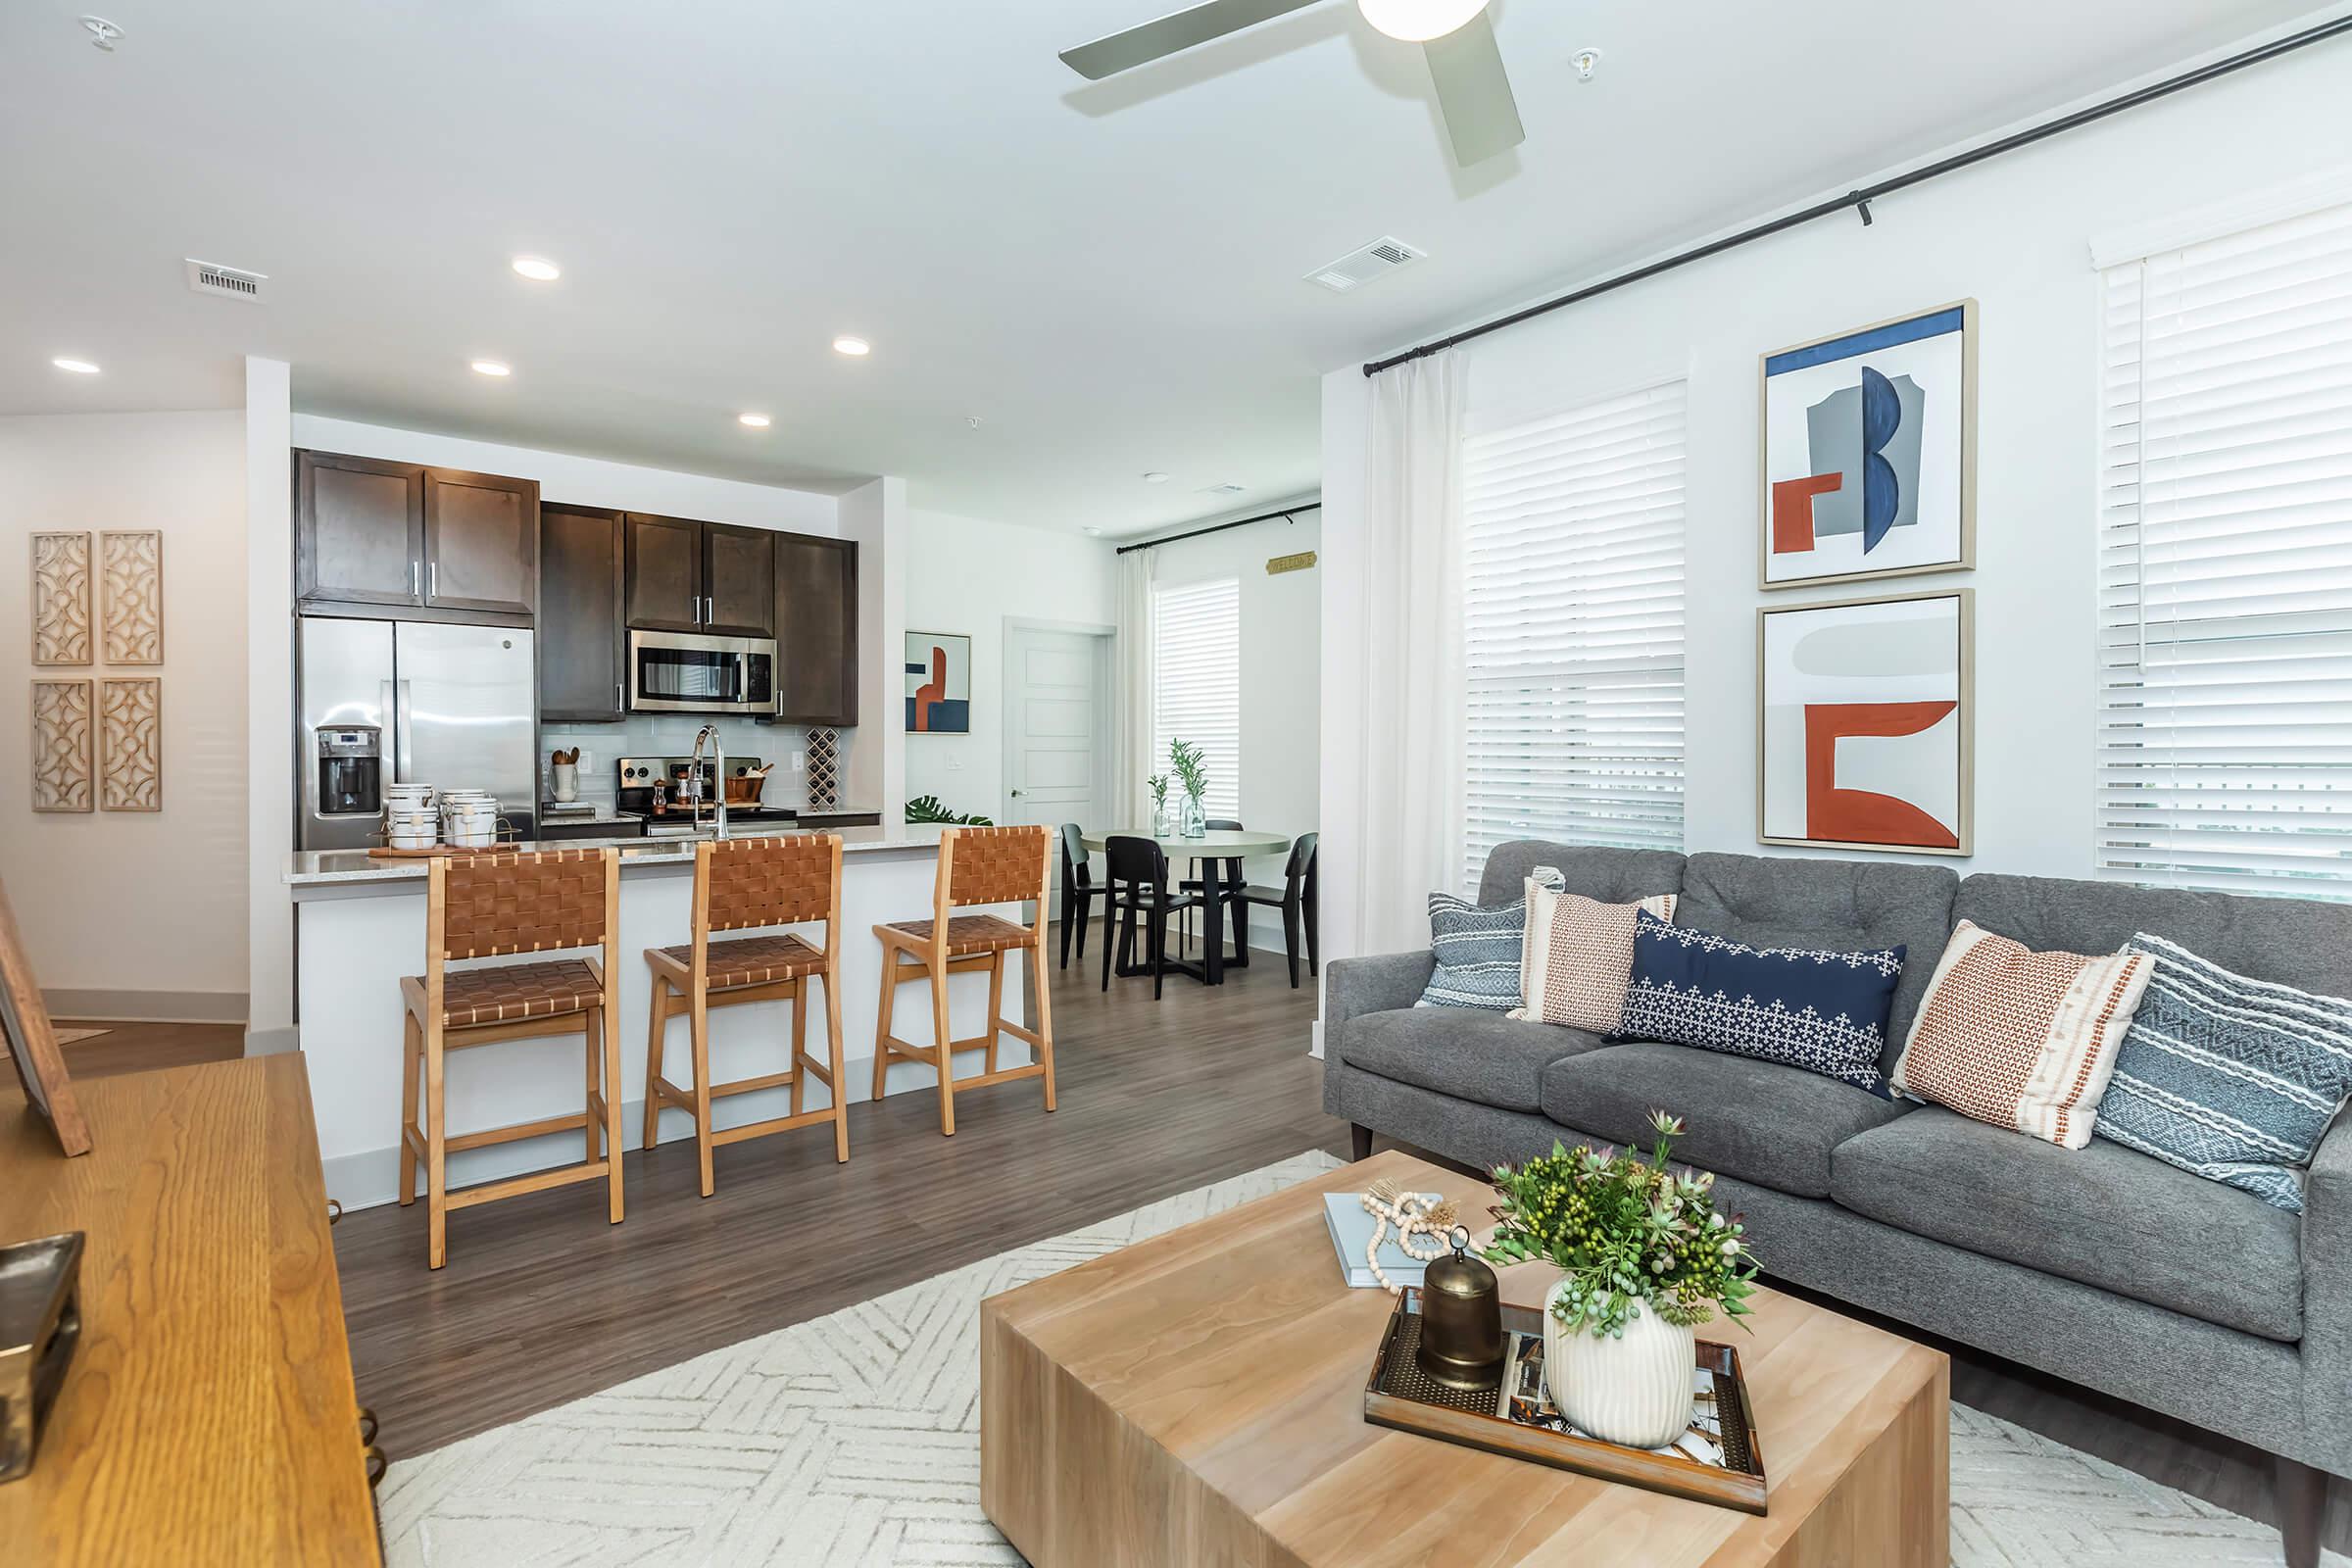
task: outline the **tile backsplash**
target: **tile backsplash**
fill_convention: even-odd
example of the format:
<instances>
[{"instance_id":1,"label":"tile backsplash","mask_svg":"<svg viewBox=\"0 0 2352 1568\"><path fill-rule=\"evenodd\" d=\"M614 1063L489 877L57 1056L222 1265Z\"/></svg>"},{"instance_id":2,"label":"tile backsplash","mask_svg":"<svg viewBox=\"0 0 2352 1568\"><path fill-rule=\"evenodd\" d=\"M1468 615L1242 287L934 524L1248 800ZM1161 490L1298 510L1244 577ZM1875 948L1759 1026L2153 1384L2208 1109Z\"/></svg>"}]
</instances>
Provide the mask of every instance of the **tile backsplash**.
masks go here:
<instances>
[{"instance_id":1,"label":"tile backsplash","mask_svg":"<svg viewBox=\"0 0 2352 1568\"><path fill-rule=\"evenodd\" d=\"M547 755L557 750L581 749L579 799L610 806L617 788L613 762L621 756L688 756L704 720L691 714L636 714L617 724L569 725L554 724L542 726L539 763L542 799L552 799L552 771ZM793 768L793 757L807 751L806 729L792 724L760 724L745 716L715 719L730 765L741 758L775 763L762 796L762 804L795 807L806 806L805 773ZM867 805L859 791L855 765L855 729L839 730L845 776L842 802Z\"/></svg>"}]
</instances>

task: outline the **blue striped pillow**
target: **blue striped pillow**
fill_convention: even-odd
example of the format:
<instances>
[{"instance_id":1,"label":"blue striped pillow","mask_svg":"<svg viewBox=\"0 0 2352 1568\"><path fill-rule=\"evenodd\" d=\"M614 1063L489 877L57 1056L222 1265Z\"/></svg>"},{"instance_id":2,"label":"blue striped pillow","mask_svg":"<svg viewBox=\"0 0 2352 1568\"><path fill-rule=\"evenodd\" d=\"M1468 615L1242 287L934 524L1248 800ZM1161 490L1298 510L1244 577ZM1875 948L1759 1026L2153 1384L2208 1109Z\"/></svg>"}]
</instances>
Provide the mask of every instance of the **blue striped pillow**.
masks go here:
<instances>
[{"instance_id":1,"label":"blue striped pillow","mask_svg":"<svg viewBox=\"0 0 2352 1568\"><path fill-rule=\"evenodd\" d=\"M2319 996L2238 975L2144 931L2122 950L2154 956L2155 969L2120 1050L2111 1084L2097 1108L2096 1134L2215 1181L2248 1190L2275 1206L2299 1213L2305 1208L2301 1173L2352 1090L2352 1001Z\"/></svg>"},{"instance_id":2,"label":"blue striped pillow","mask_svg":"<svg viewBox=\"0 0 2352 1568\"><path fill-rule=\"evenodd\" d=\"M1521 1006L1521 971L1527 903L1525 895L1503 906L1482 906L1450 894L1432 893L1428 901L1436 970L1416 1005L1460 1007L1503 1011ZM1554 866L1535 866L1529 880L1555 892L1565 888L1565 879Z\"/></svg>"}]
</instances>

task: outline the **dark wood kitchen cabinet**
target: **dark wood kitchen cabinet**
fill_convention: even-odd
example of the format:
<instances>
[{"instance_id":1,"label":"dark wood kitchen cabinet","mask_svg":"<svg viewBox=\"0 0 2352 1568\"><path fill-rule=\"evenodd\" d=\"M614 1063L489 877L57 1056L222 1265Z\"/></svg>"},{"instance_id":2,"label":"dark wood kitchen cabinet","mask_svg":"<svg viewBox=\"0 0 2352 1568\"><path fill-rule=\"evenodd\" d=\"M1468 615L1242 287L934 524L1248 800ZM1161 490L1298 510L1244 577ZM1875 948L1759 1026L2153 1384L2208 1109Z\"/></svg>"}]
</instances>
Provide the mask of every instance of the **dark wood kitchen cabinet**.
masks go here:
<instances>
[{"instance_id":1,"label":"dark wood kitchen cabinet","mask_svg":"<svg viewBox=\"0 0 2352 1568\"><path fill-rule=\"evenodd\" d=\"M760 638L775 636L772 533L768 530L630 513L627 517L626 620L630 628Z\"/></svg>"},{"instance_id":2,"label":"dark wood kitchen cabinet","mask_svg":"<svg viewBox=\"0 0 2352 1568\"><path fill-rule=\"evenodd\" d=\"M858 587L857 543L838 539L780 533L774 536L774 601L779 647L778 720L809 724L856 725L858 720Z\"/></svg>"},{"instance_id":3,"label":"dark wood kitchen cabinet","mask_svg":"<svg viewBox=\"0 0 2352 1568\"><path fill-rule=\"evenodd\" d=\"M538 600L538 487L535 481L334 454L299 450L293 454L297 596L303 612L530 626Z\"/></svg>"},{"instance_id":4,"label":"dark wood kitchen cabinet","mask_svg":"<svg viewBox=\"0 0 2352 1568\"><path fill-rule=\"evenodd\" d=\"M626 650L623 620L624 522L618 512L552 505L542 508L540 525L540 603L538 648L541 721L545 722L619 722L625 715Z\"/></svg>"}]
</instances>

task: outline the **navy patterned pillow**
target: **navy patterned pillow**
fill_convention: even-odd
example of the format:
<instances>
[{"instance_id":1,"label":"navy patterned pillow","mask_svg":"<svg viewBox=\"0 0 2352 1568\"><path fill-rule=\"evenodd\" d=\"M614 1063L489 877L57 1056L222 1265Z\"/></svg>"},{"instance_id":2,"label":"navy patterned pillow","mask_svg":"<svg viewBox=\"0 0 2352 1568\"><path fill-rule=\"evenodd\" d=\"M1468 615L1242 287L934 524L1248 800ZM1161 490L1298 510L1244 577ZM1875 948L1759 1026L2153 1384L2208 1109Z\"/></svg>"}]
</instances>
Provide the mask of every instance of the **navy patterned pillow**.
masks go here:
<instances>
[{"instance_id":1,"label":"navy patterned pillow","mask_svg":"<svg viewBox=\"0 0 2352 1568\"><path fill-rule=\"evenodd\" d=\"M1527 904L1525 895L1504 906L1481 906L1451 894L1432 893L1428 901L1436 970L1416 1005L1460 1007L1504 1011L1521 1006L1521 965ZM1535 866L1529 880L1555 892L1565 886L1564 878L1554 866Z\"/></svg>"},{"instance_id":2,"label":"navy patterned pillow","mask_svg":"<svg viewBox=\"0 0 2352 1568\"><path fill-rule=\"evenodd\" d=\"M1845 1082L1884 1099L1890 1097L1879 1064L1906 948L1848 953L1790 949L1758 949L1695 929L1672 925L1642 910L1636 933L1634 967L1618 1038L1674 1043L1786 1064Z\"/></svg>"},{"instance_id":3,"label":"navy patterned pillow","mask_svg":"<svg viewBox=\"0 0 2352 1568\"><path fill-rule=\"evenodd\" d=\"M2156 965L2118 1055L2113 1077L2097 1109L2096 1134L2212 1180L2248 1190L2277 1207L2299 1213L2305 1208L2301 1174L2352 1089L2352 1003L2237 975L2161 938L2142 932L2122 950L2154 956Z\"/></svg>"}]
</instances>

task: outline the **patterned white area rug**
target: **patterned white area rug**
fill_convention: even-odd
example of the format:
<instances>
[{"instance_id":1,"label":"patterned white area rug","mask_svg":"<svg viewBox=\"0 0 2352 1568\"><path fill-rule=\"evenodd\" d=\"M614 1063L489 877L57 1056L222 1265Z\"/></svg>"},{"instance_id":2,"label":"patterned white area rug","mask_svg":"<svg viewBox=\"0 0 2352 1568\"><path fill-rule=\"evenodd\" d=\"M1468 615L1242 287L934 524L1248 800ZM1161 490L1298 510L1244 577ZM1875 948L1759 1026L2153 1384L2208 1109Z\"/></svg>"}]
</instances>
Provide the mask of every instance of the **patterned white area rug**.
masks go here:
<instances>
[{"instance_id":1,"label":"patterned white area rug","mask_svg":"<svg viewBox=\"0 0 2352 1568\"><path fill-rule=\"evenodd\" d=\"M979 1509L977 1309L981 1298L1309 1178L1339 1162L1314 1152L709 1354L392 1467L379 1494L391 1568L720 1567L724 1565L1020 1565ZM2277 1532L1979 1412L1952 1409L1952 1551L1955 1568L2268 1568L2280 1562ZM2327 1553L2328 1568L2352 1568L2342 1556Z\"/></svg>"}]
</instances>

